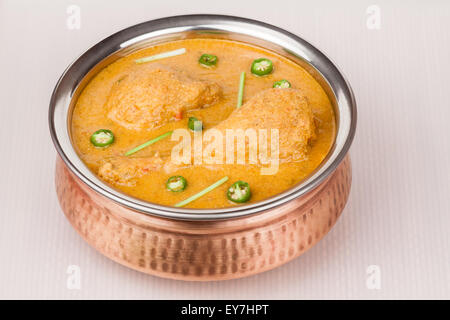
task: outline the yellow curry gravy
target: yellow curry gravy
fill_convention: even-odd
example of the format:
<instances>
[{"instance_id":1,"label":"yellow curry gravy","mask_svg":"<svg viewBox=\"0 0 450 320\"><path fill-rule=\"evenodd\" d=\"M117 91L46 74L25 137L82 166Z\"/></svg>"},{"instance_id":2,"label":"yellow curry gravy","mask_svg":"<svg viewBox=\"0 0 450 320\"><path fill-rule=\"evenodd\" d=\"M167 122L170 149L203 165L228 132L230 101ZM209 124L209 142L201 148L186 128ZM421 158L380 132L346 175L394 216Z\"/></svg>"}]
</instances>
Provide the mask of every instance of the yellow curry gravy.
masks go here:
<instances>
[{"instance_id":1,"label":"yellow curry gravy","mask_svg":"<svg viewBox=\"0 0 450 320\"><path fill-rule=\"evenodd\" d=\"M329 151L334 140L336 127L333 109L329 99L323 89L315 79L299 65L290 60L272 52L255 46L232 41L212 39L190 39L170 42L144 49L119 59L98 73L83 90L74 107L72 121L72 137L74 146L79 156L93 172L97 173L103 159L114 156L122 156L131 149L170 130L187 127L188 118L192 116L202 120L205 129L213 127L223 121L235 110L239 86L239 78L242 71L246 71L246 75L243 103L259 92L271 87L275 81L286 79L306 97L314 116L316 135L309 145L306 158L300 161L280 163L278 172L274 175L260 175L260 167L253 165L224 165L211 167L206 165L189 166L170 173L163 170L153 171L141 177L133 185L113 184L114 187L127 194L150 202L172 206L205 188L225 176L230 177L226 183L187 205L192 208L219 208L237 205L226 198L226 191L233 182L240 180L248 182L252 193L249 203L257 202L289 189L309 175L322 161ZM213 81L221 87L222 93L219 101L205 108L186 111L181 120L173 121L151 130L134 130L120 125L109 118L106 103L112 87L136 69L136 59L174 50L185 47L187 53L147 63L182 71L194 79ZM153 156L157 151L161 156L170 156L171 148L178 143L168 137L130 156L135 157ZM90 135L99 129L110 129L116 138L113 144L105 148L96 148L90 141ZM271 74L261 77L254 76L249 70L253 60L262 57L269 58L273 63L274 69ZM186 178L188 185L183 192L172 192L167 190L165 184L168 178L175 175L180 175ZM217 55L219 59L217 65L211 68L205 68L199 64L198 59L204 53Z\"/></svg>"}]
</instances>

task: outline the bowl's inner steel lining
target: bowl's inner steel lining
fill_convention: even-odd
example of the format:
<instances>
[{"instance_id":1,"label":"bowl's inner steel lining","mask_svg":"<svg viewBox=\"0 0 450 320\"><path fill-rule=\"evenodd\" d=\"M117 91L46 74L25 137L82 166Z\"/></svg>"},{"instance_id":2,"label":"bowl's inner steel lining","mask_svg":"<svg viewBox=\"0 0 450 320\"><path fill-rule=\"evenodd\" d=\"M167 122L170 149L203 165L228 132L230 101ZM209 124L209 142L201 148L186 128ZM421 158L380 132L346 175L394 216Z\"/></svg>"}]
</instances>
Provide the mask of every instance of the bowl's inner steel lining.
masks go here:
<instances>
[{"instance_id":1,"label":"bowl's inner steel lining","mask_svg":"<svg viewBox=\"0 0 450 320\"><path fill-rule=\"evenodd\" d=\"M350 87L335 66L321 53L307 42L283 30L257 22L239 18L216 16L223 21L212 24L198 23L211 16L186 16L186 18L174 17L186 24L182 26L162 28L165 19L152 21L126 29L104 40L86 52L66 70L55 89L50 106L50 128L57 150L70 169L84 182L96 191L125 206L150 214L179 219L199 219L212 220L243 216L259 212L284 203L308 192L325 180L343 159L347 152L354 134L355 125L356 107ZM320 83L328 95L335 109L337 125L337 135L334 144L327 157L317 169L306 179L289 190L268 199L249 205L220 209L192 209L168 207L150 203L125 195L105 184L88 169L75 152L71 142L70 124L73 108L79 95L88 82L103 68L116 60L137 50L163 42L199 37L234 40L260 46L282 55L301 65Z\"/></svg>"}]
</instances>

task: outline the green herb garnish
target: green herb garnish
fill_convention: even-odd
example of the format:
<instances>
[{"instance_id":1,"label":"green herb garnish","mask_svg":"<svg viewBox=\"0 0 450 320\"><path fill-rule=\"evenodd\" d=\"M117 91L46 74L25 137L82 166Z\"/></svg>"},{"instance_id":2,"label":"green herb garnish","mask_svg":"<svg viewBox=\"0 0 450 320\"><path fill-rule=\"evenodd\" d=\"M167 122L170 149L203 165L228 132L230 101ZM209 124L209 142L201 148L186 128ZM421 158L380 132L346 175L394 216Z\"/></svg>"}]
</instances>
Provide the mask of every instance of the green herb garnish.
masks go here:
<instances>
[{"instance_id":1,"label":"green herb garnish","mask_svg":"<svg viewBox=\"0 0 450 320\"><path fill-rule=\"evenodd\" d=\"M176 207L180 207L184 206L201 197L207 193L213 190L218 187L224 183L229 179L228 176L225 176L225 177L219 180L208 187L204 189L198 193L174 205Z\"/></svg>"},{"instance_id":2,"label":"green herb garnish","mask_svg":"<svg viewBox=\"0 0 450 320\"><path fill-rule=\"evenodd\" d=\"M132 149L125 153L125 156L128 156L137 152L144 148L157 142L165 138L173 133L173 131L169 131L144 143Z\"/></svg>"}]
</instances>

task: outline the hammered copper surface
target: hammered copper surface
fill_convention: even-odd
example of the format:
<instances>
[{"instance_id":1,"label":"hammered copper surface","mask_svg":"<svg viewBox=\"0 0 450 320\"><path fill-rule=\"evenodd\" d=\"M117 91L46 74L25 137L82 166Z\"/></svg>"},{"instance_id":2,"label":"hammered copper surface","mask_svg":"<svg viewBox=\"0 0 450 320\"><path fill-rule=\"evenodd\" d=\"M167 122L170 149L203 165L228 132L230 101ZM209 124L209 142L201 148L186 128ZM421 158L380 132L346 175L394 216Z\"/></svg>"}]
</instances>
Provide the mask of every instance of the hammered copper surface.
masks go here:
<instances>
[{"instance_id":1,"label":"hammered copper surface","mask_svg":"<svg viewBox=\"0 0 450 320\"><path fill-rule=\"evenodd\" d=\"M59 157L56 161L56 187L59 200L64 213L74 227L88 243L108 257L131 268L150 274L162 277L185 280L220 280L244 277L275 268L302 254L320 240L333 226L346 204L351 184L351 171L350 160L348 155L332 175L316 189L304 196L289 202L284 205L259 214L230 220L216 221L189 221L173 220L152 216L127 209L100 195L85 185L68 169Z\"/></svg>"}]
</instances>

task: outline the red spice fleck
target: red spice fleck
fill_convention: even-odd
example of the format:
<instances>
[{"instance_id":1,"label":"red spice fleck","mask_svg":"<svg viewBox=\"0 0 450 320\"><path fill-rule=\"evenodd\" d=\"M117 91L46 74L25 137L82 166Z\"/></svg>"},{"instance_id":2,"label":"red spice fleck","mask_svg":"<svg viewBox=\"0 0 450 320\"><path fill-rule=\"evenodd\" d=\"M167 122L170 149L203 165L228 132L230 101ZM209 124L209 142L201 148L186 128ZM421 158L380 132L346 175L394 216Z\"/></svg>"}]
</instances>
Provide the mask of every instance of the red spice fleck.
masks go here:
<instances>
[{"instance_id":1,"label":"red spice fleck","mask_svg":"<svg viewBox=\"0 0 450 320\"><path fill-rule=\"evenodd\" d=\"M181 120L183 117L182 111L180 111L176 113L174 117L175 117L176 120Z\"/></svg>"}]
</instances>

